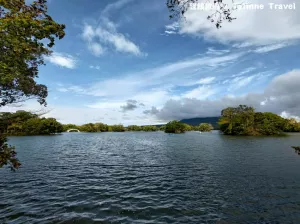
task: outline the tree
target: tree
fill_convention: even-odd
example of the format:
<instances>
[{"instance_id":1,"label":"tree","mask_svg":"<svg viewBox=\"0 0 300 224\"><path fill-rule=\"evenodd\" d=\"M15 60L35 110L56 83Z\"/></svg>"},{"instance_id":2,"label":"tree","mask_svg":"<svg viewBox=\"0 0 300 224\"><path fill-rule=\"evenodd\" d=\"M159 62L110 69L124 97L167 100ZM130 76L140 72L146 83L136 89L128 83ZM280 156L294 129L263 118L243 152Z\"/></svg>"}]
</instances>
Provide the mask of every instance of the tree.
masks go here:
<instances>
[{"instance_id":1,"label":"tree","mask_svg":"<svg viewBox=\"0 0 300 224\"><path fill-rule=\"evenodd\" d=\"M23 130L25 135L39 135L41 128L41 123L39 118L31 118L24 122L23 126Z\"/></svg>"},{"instance_id":2,"label":"tree","mask_svg":"<svg viewBox=\"0 0 300 224\"><path fill-rule=\"evenodd\" d=\"M45 118L40 120L40 127L39 134L45 135L49 135L57 133L61 133L63 130L63 126L53 118L49 118L45 119Z\"/></svg>"},{"instance_id":3,"label":"tree","mask_svg":"<svg viewBox=\"0 0 300 224\"><path fill-rule=\"evenodd\" d=\"M165 133L183 133L185 132L185 128L186 128L184 124L185 123L183 123L179 121L173 120L175 121L172 121L166 124L165 129Z\"/></svg>"},{"instance_id":4,"label":"tree","mask_svg":"<svg viewBox=\"0 0 300 224\"><path fill-rule=\"evenodd\" d=\"M54 47L55 37L60 39L64 37L65 33L64 31L65 25L57 24L47 13L47 9L46 0L39 0L35 1L30 5L26 5L24 0L0 0L0 47L1 51L0 58L0 104L1 106L22 101L28 98L36 98L40 104L46 105L47 87L36 83L34 79L38 77L38 67L44 64L44 56L48 56L52 53L49 48ZM44 41L48 39L49 43L45 46Z\"/></svg>"},{"instance_id":5,"label":"tree","mask_svg":"<svg viewBox=\"0 0 300 224\"><path fill-rule=\"evenodd\" d=\"M24 111L18 111L15 113L3 113L5 114L4 118L8 120L3 126L2 124L3 116L0 116L0 131L8 135L47 135L57 133L59 133L63 131L63 126L53 118L39 118L37 114L32 113Z\"/></svg>"},{"instance_id":6,"label":"tree","mask_svg":"<svg viewBox=\"0 0 300 224\"><path fill-rule=\"evenodd\" d=\"M87 123L89 124L85 124L79 127L80 130L86 132L97 132L95 125L92 123Z\"/></svg>"},{"instance_id":7,"label":"tree","mask_svg":"<svg viewBox=\"0 0 300 224\"><path fill-rule=\"evenodd\" d=\"M114 125L110 126L110 130L113 132L124 132L125 130L124 126L120 124L118 125Z\"/></svg>"},{"instance_id":8,"label":"tree","mask_svg":"<svg viewBox=\"0 0 300 224\"><path fill-rule=\"evenodd\" d=\"M231 107L225 108L227 109L222 110L221 115L221 117L219 121L220 129L224 134L233 135L252 135L253 130L254 120L255 111L253 107L249 107L245 105L239 105L241 106L235 108Z\"/></svg>"},{"instance_id":9,"label":"tree","mask_svg":"<svg viewBox=\"0 0 300 224\"><path fill-rule=\"evenodd\" d=\"M269 112L261 113L259 112L255 114L255 128L257 132L263 135L279 135L283 133L285 122L286 124L286 120L283 118L275 114Z\"/></svg>"},{"instance_id":10,"label":"tree","mask_svg":"<svg viewBox=\"0 0 300 224\"><path fill-rule=\"evenodd\" d=\"M139 126L135 125L130 125L127 127L127 131L140 131L143 129Z\"/></svg>"},{"instance_id":11,"label":"tree","mask_svg":"<svg viewBox=\"0 0 300 224\"><path fill-rule=\"evenodd\" d=\"M55 37L60 39L64 37L65 33L64 31L65 25L56 23L47 13L47 0L39 0L35 1L30 5L26 5L24 0L0 0L0 90L0 107L13 103L19 102L29 98L37 98L39 104L46 105L46 98L48 94L46 85L37 84L34 79L38 77L38 67L44 64L44 56L48 56L52 53L49 48L53 47L55 42ZM0 132L0 168L4 165L10 164L12 169L17 168L21 165L15 157L16 153L13 148L7 145L4 133ZM49 43L45 46L44 41L49 39Z\"/></svg>"},{"instance_id":12,"label":"tree","mask_svg":"<svg viewBox=\"0 0 300 224\"><path fill-rule=\"evenodd\" d=\"M148 125L146 127L145 125L142 129L143 131L150 132L157 131L158 130L156 126Z\"/></svg>"},{"instance_id":13,"label":"tree","mask_svg":"<svg viewBox=\"0 0 300 224\"><path fill-rule=\"evenodd\" d=\"M207 123L202 123L198 126L198 130L202 132L211 132L209 131L213 130L213 126L211 124Z\"/></svg>"},{"instance_id":14,"label":"tree","mask_svg":"<svg viewBox=\"0 0 300 224\"><path fill-rule=\"evenodd\" d=\"M223 21L226 21L231 22L237 18L232 17L232 12L236 9L238 5L235 5L235 0L231 0L231 1L233 5L232 7L228 4L225 3L225 0L207 0L205 3L205 7L210 5L213 4L215 9L216 9L214 13L207 17L208 20L216 25L216 28L221 28L222 26ZM173 18L184 17L185 13L190 9L196 9L194 10L200 9L197 7L201 7L204 6L200 4L201 0L167 0L167 6L169 10L171 19Z\"/></svg>"},{"instance_id":15,"label":"tree","mask_svg":"<svg viewBox=\"0 0 300 224\"><path fill-rule=\"evenodd\" d=\"M165 131L166 127L166 125L161 125L163 126L159 127L160 132L161 131Z\"/></svg>"},{"instance_id":16,"label":"tree","mask_svg":"<svg viewBox=\"0 0 300 224\"><path fill-rule=\"evenodd\" d=\"M80 130L80 127L76 126L78 125L72 124L64 124L63 127L63 131L65 132L69 130L70 129L76 129Z\"/></svg>"},{"instance_id":17,"label":"tree","mask_svg":"<svg viewBox=\"0 0 300 224\"><path fill-rule=\"evenodd\" d=\"M5 139L4 135L0 135L0 168L1 168L6 165L10 165L8 166L14 171L19 168L21 164L17 158L16 157L16 153L14 149L14 147L10 147L6 142L6 137Z\"/></svg>"},{"instance_id":18,"label":"tree","mask_svg":"<svg viewBox=\"0 0 300 224\"><path fill-rule=\"evenodd\" d=\"M95 123L94 126L97 132L107 132L108 130L108 125L107 124L99 123Z\"/></svg>"},{"instance_id":19,"label":"tree","mask_svg":"<svg viewBox=\"0 0 300 224\"><path fill-rule=\"evenodd\" d=\"M245 105L241 105L235 108L231 107L222 110L222 115L219 122L220 129L224 134L229 135L281 135L286 128L291 127L287 125L287 120L273 113L269 112L262 113L260 112L255 112L254 107L249 107Z\"/></svg>"},{"instance_id":20,"label":"tree","mask_svg":"<svg viewBox=\"0 0 300 224\"><path fill-rule=\"evenodd\" d=\"M183 123L184 125L184 130L187 131L192 131L193 128L191 128L193 127L185 123Z\"/></svg>"},{"instance_id":21,"label":"tree","mask_svg":"<svg viewBox=\"0 0 300 224\"><path fill-rule=\"evenodd\" d=\"M294 118L289 118L291 119L286 119L284 126L284 131L289 132L300 132L300 122L299 122Z\"/></svg>"}]
</instances>

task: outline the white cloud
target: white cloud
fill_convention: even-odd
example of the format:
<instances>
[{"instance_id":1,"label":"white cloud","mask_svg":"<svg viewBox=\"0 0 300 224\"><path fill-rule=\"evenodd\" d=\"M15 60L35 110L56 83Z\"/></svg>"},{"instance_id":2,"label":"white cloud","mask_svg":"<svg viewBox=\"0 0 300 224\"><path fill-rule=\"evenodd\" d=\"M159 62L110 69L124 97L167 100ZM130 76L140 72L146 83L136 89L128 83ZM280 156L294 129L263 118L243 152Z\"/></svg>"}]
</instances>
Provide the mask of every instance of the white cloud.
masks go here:
<instances>
[{"instance_id":1,"label":"white cloud","mask_svg":"<svg viewBox=\"0 0 300 224\"><path fill-rule=\"evenodd\" d=\"M229 88L230 91L239 89L246 86L251 83L254 79L258 77L257 75L252 75L250 76L243 76L235 77L231 82L231 84Z\"/></svg>"},{"instance_id":2,"label":"white cloud","mask_svg":"<svg viewBox=\"0 0 300 224\"><path fill-rule=\"evenodd\" d=\"M68 92L69 90L67 88L61 87L56 89L58 90L56 91L63 92Z\"/></svg>"},{"instance_id":3,"label":"white cloud","mask_svg":"<svg viewBox=\"0 0 300 224\"><path fill-rule=\"evenodd\" d=\"M196 82L196 84L209 84L213 82L216 78L214 77L207 77L203 78Z\"/></svg>"},{"instance_id":4,"label":"white cloud","mask_svg":"<svg viewBox=\"0 0 300 224\"><path fill-rule=\"evenodd\" d=\"M165 26L165 30L164 33L168 35L175 34L177 33L180 26L178 22L172 22L174 23Z\"/></svg>"},{"instance_id":5,"label":"white cloud","mask_svg":"<svg viewBox=\"0 0 300 224\"><path fill-rule=\"evenodd\" d=\"M98 57L98 56L102 55L105 51L103 47L98 43L94 42L90 42L89 44L88 42L88 48L93 55Z\"/></svg>"},{"instance_id":6,"label":"white cloud","mask_svg":"<svg viewBox=\"0 0 300 224\"><path fill-rule=\"evenodd\" d=\"M240 96L229 95L215 100L204 100L192 98L184 98L176 100L168 100L157 115L159 119L166 120L199 117L219 116L222 109L231 106L237 106L241 104L245 104L250 106L254 106L258 111L268 111L276 113L283 116L296 118L300 116L300 90L299 86L300 82L300 70L296 70L277 76L268 84L263 93L250 93Z\"/></svg>"},{"instance_id":7,"label":"white cloud","mask_svg":"<svg viewBox=\"0 0 300 224\"><path fill-rule=\"evenodd\" d=\"M66 54L55 52L45 58L45 59L54 64L59 66L71 69L74 69L76 66L76 60L73 56Z\"/></svg>"},{"instance_id":8,"label":"white cloud","mask_svg":"<svg viewBox=\"0 0 300 224\"><path fill-rule=\"evenodd\" d=\"M107 15L105 16L109 15L109 12L113 10L117 10L123 7L127 4L133 1L134 0L119 0L117 1L116 1L107 5L102 12L102 14Z\"/></svg>"},{"instance_id":9,"label":"white cloud","mask_svg":"<svg viewBox=\"0 0 300 224\"><path fill-rule=\"evenodd\" d=\"M232 77L238 77L244 75L253 71L257 69L254 67L249 67L245 69L244 70L237 74L232 75Z\"/></svg>"},{"instance_id":10,"label":"white cloud","mask_svg":"<svg viewBox=\"0 0 300 224\"><path fill-rule=\"evenodd\" d=\"M95 56L99 56L103 54L105 50L111 48L118 52L127 53L132 54L138 56L144 56L145 54L141 52L140 48L134 43L126 37L121 33L117 32L115 25L112 22L105 19L106 23L97 27L87 24L84 25L82 36L87 43L88 48ZM105 48L101 45L105 45Z\"/></svg>"},{"instance_id":11,"label":"white cloud","mask_svg":"<svg viewBox=\"0 0 300 224\"><path fill-rule=\"evenodd\" d=\"M88 48L95 56L99 56L103 54L107 50L113 50L119 52L131 54L137 56L145 56L148 54L142 53L138 45L128 38L128 34L124 35L124 34L117 31L117 26L114 22L109 19L110 13L113 10L117 10L132 1L130 0L120 0L118 1L107 5L101 13L96 26L89 24L85 23L83 28L82 37L87 43Z\"/></svg>"},{"instance_id":12,"label":"white cloud","mask_svg":"<svg viewBox=\"0 0 300 224\"><path fill-rule=\"evenodd\" d=\"M265 53L276 50L283 48L289 45L288 43L277 43L279 44L274 44L261 47L258 48L254 50L254 52L259 53Z\"/></svg>"},{"instance_id":13,"label":"white cloud","mask_svg":"<svg viewBox=\"0 0 300 224\"><path fill-rule=\"evenodd\" d=\"M84 88L83 87L72 85L74 86L62 87L57 88L57 91L62 92L73 92L79 94L84 94L86 92Z\"/></svg>"},{"instance_id":14,"label":"white cloud","mask_svg":"<svg viewBox=\"0 0 300 224\"><path fill-rule=\"evenodd\" d=\"M215 90L209 86L200 86L188 92L183 95L184 98L190 98L199 99L203 100L206 99L214 94L215 94Z\"/></svg>"},{"instance_id":15,"label":"white cloud","mask_svg":"<svg viewBox=\"0 0 300 224\"><path fill-rule=\"evenodd\" d=\"M231 52L229 51L231 50L223 49L215 49L210 47L210 49L209 47L206 53L206 54L217 55L221 55L227 53Z\"/></svg>"},{"instance_id":16,"label":"white cloud","mask_svg":"<svg viewBox=\"0 0 300 224\"><path fill-rule=\"evenodd\" d=\"M90 42L92 41L95 35L95 33L92 26L91 26L87 24L85 24L84 27L82 35L83 39L84 39Z\"/></svg>"},{"instance_id":17,"label":"white cloud","mask_svg":"<svg viewBox=\"0 0 300 224\"><path fill-rule=\"evenodd\" d=\"M90 86L82 88L85 89L84 94L102 97L116 97L120 96L130 98L140 92L144 92L145 90L160 91L154 88L165 86L167 82L169 88L176 86L189 86L197 84L208 84L214 81L215 77L205 77L201 79L199 76L194 76L194 69L201 67L203 72L207 69L214 69L228 65L236 61L242 54L228 54L230 55L218 56L200 56L196 58L189 59L167 64L157 67L129 74L124 74L118 78L108 79L93 83ZM183 78L182 74L186 74Z\"/></svg>"},{"instance_id":18,"label":"white cloud","mask_svg":"<svg viewBox=\"0 0 300 224\"><path fill-rule=\"evenodd\" d=\"M174 23L165 26L166 30L170 30L175 31L180 27L180 24L177 22L172 22Z\"/></svg>"},{"instance_id":19,"label":"white cloud","mask_svg":"<svg viewBox=\"0 0 300 224\"><path fill-rule=\"evenodd\" d=\"M166 30L165 33L168 34L176 34L176 32L174 31L170 31Z\"/></svg>"},{"instance_id":20,"label":"white cloud","mask_svg":"<svg viewBox=\"0 0 300 224\"><path fill-rule=\"evenodd\" d=\"M97 66L91 65L90 64L89 68L92 69L100 70L102 68L100 66L96 65Z\"/></svg>"},{"instance_id":21,"label":"white cloud","mask_svg":"<svg viewBox=\"0 0 300 224\"><path fill-rule=\"evenodd\" d=\"M122 34L112 30L107 30L103 28L99 27L95 29L95 36L102 42L107 43L105 44L110 44L114 47L116 51L125 53L129 53L137 56L141 56L142 54L138 46L128 39Z\"/></svg>"},{"instance_id":22,"label":"white cloud","mask_svg":"<svg viewBox=\"0 0 300 224\"><path fill-rule=\"evenodd\" d=\"M236 43L239 45L249 46L254 45L266 45L275 44L279 42L286 41L300 40L300 15L298 10L270 10L268 6L269 0L252 0L251 4L264 4L266 9L260 10L237 10L233 12L233 17L238 18L230 23L224 22L221 29L216 29L215 24L207 20L207 16L212 14L212 11L190 10L185 14L185 19L182 20L178 32L182 34L188 34L203 37L208 40L216 40L223 43ZM279 0L275 3L282 4L291 4L290 0ZM222 2L231 4L231 0L225 0ZM204 2L207 0L199 0Z\"/></svg>"},{"instance_id":23,"label":"white cloud","mask_svg":"<svg viewBox=\"0 0 300 224\"><path fill-rule=\"evenodd\" d=\"M288 119L292 119L290 118L296 119L299 123L300 121L300 117L298 116L291 115L291 114L285 111L284 111L279 115L282 117Z\"/></svg>"},{"instance_id":24,"label":"white cloud","mask_svg":"<svg viewBox=\"0 0 300 224\"><path fill-rule=\"evenodd\" d=\"M250 93L240 96L228 95L215 100L209 99L207 95L203 98L201 94L207 94L207 92L214 91L213 87L205 86L205 88L197 88L198 92L195 90L190 99L183 96L177 97L172 92L161 90L134 91L132 100L146 104L146 107L140 107L126 115L126 120L119 108L127 101L127 96L122 97L118 96L104 99L95 104L70 107L59 105L48 105L50 111L47 117L54 117L64 123L75 123L80 124L92 122L102 122L110 124L116 124L121 123L126 124L150 124L161 123L173 119L178 119L200 117L219 116L222 109L231 106L236 106L240 104L246 104L254 107L259 111L270 111L289 118L293 117L298 119L300 115L300 89L298 88L300 83L300 70L296 70L275 77L267 86L263 93ZM38 111L40 107L36 102L27 104L23 107L4 107L0 108L1 111L14 111L22 109L33 111ZM67 91L73 91L82 92L85 88L77 88L76 86L66 87ZM60 88L65 88L61 85ZM187 91L186 95L190 94Z\"/></svg>"},{"instance_id":25,"label":"white cloud","mask_svg":"<svg viewBox=\"0 0 300 224\"><path fill-rule=\"evenodd\" d=\"M195 58L188 59L166 64L156 67L136 72L121 75L117 78L112 78L104 79L100 81L83 86L77 86L71 85L59 86L58 90L65 92L71 92L83 95L88 95L101 98L94 102L84 106L88 108L102 110L116 110L120 111L120 106L124 105L128 99L135 100L144 104L145 104L145 108L137 108L134 112L130 111L130 115L131 120L126 120L134 123L135 119L141 115L143 111L153 106L157 108L161 108L167 100L172 99L176 100L182 98L184 94L183 92L174 93L174 88L183 86L209 84L213 83L216 79L215 77L204 75L195 75L194 72L195 68L202 67L202 72L211 71L230 64L236 61L242 54L230 54L228 55L218 56L214 55L208 56L199 56ZM201 88L192 90L185 95L189 97L194 97L202 99L209 97L216 89L212 88L206 89ZM147 117L145 121L153 123L161 119Z\"/></svg>"}]
</instances>

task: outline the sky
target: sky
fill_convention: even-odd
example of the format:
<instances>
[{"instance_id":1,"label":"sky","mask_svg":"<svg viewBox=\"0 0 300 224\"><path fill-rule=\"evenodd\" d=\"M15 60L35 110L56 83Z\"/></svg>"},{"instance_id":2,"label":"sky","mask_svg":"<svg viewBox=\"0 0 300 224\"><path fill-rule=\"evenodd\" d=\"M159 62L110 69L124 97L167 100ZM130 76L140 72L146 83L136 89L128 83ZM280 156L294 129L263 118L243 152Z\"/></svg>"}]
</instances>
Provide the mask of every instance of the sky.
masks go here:
<instances>
[{"instance_id":1,"label":"sky","mask_svg":"<svg viewBox=\"0 0 300 224\"><path fill-rule=\"evenodd\" d=\"M51 0L48 1L49 13L56 22L66 24L66 36L61 40L57 40L50 57L45 58L46 65L40 67L38 83L48 85L49 93L47 100L48 106L42 109L48 111L47 117L53 117L63 123L79 124L101 122L109 124L139 125L164 123L174 119L219 116L222 109L243 104L255 107L257 111L270 111L286 117L300 118L300 4L295 0L272 0L273 3L284 4L295 3L297 9L269 9L268 0L250 0L251 4L264 4L264 10L236 10L233 14L237 19L229 23L225 21L221 29L217 29L207 18L213 11L195 10L189 9L185 15L185 19L170 19L165 0L131 0ZM31 100L20 105L1 108L2 111L14 111L22 109L33 111L41 110L37 102Z\"/></svg>"}]
</instances>

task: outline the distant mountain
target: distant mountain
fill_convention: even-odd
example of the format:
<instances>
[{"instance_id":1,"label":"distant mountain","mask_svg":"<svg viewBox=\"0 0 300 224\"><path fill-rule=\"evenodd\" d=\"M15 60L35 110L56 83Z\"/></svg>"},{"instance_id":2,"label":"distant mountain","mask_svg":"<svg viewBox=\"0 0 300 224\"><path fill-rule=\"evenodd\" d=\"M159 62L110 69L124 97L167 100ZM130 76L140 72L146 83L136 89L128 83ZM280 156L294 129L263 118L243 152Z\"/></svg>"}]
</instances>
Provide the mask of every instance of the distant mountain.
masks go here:
<instances>
[{"instance_id":1,"label":"distant mountain","mask_svg":"<svg viewBox=\"0 0 300 224\"><path fill-rule=\"evenodd\" d=\"M180 121L183 123L184 123L195 126L200 124L201 123L208 123L212 124L215 129L219 129L217 128L219 127L217 122L218 122L220 117L207 117L203 118L198 118L184 119Z\"/></svg>"},{"instance_id":2,"label":"distant mountain","mask_svg":"<svg viewBox=\"0 0 300 224\"><path fill-rule=\"evenodd\" d=\"M183 123L185 123L193 126L197 126L201 123L208 123L212 124L215 129L219 129L219 126L217 122L218 122L220 117L206 117L204 118L198 118L184 119L180 121ZM159 128L160 127L165 125L167 124L155 124L157 125L153 125ZM147 125L143 125L140 127L149 126Z\"/></svg>"}]
</instances>

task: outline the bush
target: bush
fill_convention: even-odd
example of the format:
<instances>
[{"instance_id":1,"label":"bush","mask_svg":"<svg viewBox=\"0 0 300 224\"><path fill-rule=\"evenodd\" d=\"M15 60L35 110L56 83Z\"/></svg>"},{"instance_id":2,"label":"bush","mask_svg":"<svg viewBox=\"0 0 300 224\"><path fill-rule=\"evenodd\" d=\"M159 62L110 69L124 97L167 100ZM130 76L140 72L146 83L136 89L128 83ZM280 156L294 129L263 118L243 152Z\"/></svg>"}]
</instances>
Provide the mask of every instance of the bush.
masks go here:
<instances>
[{"instance_id":1,"label":"bush","mask_svg":"<svg viewBox=\"0 0 300 224\"><path fill-rule=\"evenodd\" d=\"M202 123L198 126L198 130L202 132L211 132L209 131L213 130L213 126L211 124L207 123Z\"/></svg>"},{"instance_id":2,"label":"bush","mask_svg":"<svg viewBox=\"0 0 300 224\"><path fill-rule=\"evenodd\" d=\"M2 168L4 166L8 165L13 171L21 166L21 164L17 158L16 159L16 155L15 148L13 147L8 146L6 137L2 134L0 132L0 168Z\"/></svg>"},{"instance_id":3,"label":"bush","mask_svg":"<svg viewBox=\"0 0 300 224\"><path fill-rule=\"evenodd\" d=\"M175 121L172 121L167 124L166 125L165 129L165 133L184 133L186 129L185 130L186 126L182 122L174 120Z\"/></svg>"},{"instance_id":4,"label":"bush","mask_svg":"<svg viewBox=\"0 0 300 224\"><path fill-rule=\"evenodd\" d=\"M121 125L114 125L110 126L109 131L116 132L124 132L125 130L124 126L120 124Z\"/></svg>"}]
</instances>

